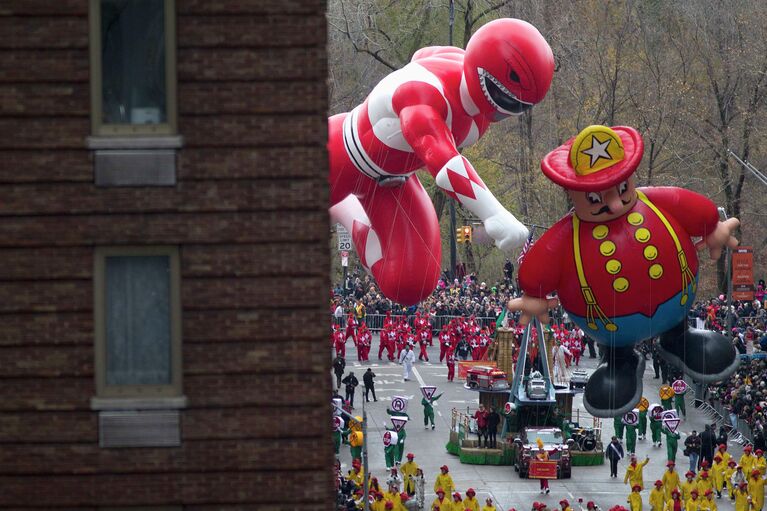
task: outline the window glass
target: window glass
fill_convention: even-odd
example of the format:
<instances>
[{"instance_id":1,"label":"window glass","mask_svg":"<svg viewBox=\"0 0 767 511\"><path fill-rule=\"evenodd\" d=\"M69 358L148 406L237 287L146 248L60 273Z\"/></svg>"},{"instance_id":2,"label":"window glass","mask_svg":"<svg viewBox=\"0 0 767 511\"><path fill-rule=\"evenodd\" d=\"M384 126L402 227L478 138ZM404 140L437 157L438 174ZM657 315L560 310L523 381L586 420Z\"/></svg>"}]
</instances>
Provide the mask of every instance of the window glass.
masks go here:
<instances>
[{"instance_id":1,"label":"window glass","mask_svg":"<svg viewBox=\"0 0 767 511\"><path fill-rule=\"evenodd\" d=\"M102 120L103 124L167 124L165 23L164 0L100 0L101 22Z\"/></svg>"},{"instance_id":2,"label":"window glass","mask_svg":"<svg viewBox=\"0 0 767 511\"><path fill-rule=\"evenodd\" d=\"M172 383L171 332L170 258L166 256L107 256L105 263L106 385L166 385Z\"/></svg>"}]
</instances>

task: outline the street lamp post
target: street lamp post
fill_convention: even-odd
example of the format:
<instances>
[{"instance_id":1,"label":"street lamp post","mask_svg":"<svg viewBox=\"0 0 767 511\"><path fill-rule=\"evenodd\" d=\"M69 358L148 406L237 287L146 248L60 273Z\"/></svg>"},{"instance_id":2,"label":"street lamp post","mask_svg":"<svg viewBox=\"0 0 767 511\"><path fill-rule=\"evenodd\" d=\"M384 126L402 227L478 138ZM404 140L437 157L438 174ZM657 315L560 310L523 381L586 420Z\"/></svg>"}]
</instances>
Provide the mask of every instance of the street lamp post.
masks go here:
<instances>
[{"instance_id":1,"label":"street lamp post","mask_svg":"<svg viewBox=\"0 0 767 511\"><path fill-rule=\"evenodd\" d=\"M450 271L448 277L451 279L455 278L457 260L456 231L456 215L454 199L448 198L449 204L450 232ZM450 0L449 5L449 46L453 46L454 7L454 0Z\"/></svg>"}]
</instances>

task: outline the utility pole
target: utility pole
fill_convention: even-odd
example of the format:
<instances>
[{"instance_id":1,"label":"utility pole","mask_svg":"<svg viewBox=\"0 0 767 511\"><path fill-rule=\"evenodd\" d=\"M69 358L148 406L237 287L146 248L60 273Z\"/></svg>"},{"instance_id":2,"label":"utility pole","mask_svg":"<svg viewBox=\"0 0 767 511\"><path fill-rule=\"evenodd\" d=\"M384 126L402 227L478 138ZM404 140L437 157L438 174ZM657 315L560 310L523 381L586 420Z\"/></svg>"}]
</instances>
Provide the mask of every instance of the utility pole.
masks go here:
<instances>
[{"instance_id":1,"label":"utility pole","mask_svg":"<svg viewBox=\"0 0 767 511\"><path fill-rule=\"evenodd\" d=\"M449 204L449 211L450 227L449 231L450 239L450 269L448 277L451 279L455 279L457 250L456 241L456 218L455 203L452 198L448 198ZM454 0L449 0L449 38L448 40L449 46L453 46L454 7Z\"/></svg>"}]
</instances>

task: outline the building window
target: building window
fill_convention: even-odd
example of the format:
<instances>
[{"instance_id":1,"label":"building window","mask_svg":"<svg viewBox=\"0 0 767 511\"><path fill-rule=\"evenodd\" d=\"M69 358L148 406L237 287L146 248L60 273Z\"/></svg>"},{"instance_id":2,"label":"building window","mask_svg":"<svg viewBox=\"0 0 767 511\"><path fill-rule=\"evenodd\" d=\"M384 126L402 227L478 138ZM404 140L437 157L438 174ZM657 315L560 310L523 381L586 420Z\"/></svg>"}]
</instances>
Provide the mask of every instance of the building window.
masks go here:
<instances>
[{"instance_id":1,"label":"building window","mask_svg":"<svg viewBox=\"0 0 767 511\"><path fill-rule=\"evenodd\" d=\"M181 395L180 279L178 250L174 247L103 247L96 250L94 280L95 300L94 311L97 393L98 397L168 397Z\"/></svg>"},{"instance_id":2,"label":"building window","mask_svg":"<svg viewBox=\"0 0 767 511\"><path fill-rule=\"evenodd\" d=\"M91 96L92 131L95 136L126 136L168 135L176 133L176 69L175 46L175 0L90 0Z\"/></svg>"}]
</instances>

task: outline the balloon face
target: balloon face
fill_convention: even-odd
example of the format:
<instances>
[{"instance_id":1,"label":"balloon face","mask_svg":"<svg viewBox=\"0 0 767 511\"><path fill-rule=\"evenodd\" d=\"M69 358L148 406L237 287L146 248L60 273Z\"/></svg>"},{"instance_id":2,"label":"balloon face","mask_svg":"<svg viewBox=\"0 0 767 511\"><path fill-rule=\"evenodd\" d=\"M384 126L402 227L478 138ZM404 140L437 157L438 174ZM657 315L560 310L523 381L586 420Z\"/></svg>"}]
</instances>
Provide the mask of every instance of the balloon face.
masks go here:
<instances>
[{"instance_id":1,"label":"balloon face","mask_svg":"<svg viewBox=\"0 0 767 511\"><path fill-rule=\"evenodd\" d=\"M499 19L484 25L472 37L467 45L464 61L464 75L467 88L478 108L485 114L494 113L496 120L511 115L519 115L541 101L547 92L553 77L554 63L553 54L548 44L535 27L524 21L513 19Z\"/></svg>"}]
</instances>

